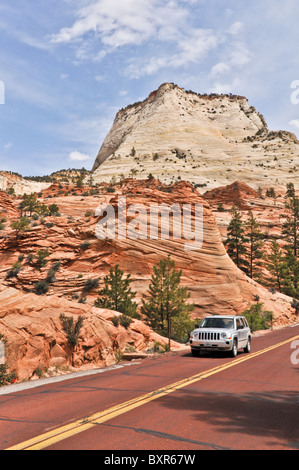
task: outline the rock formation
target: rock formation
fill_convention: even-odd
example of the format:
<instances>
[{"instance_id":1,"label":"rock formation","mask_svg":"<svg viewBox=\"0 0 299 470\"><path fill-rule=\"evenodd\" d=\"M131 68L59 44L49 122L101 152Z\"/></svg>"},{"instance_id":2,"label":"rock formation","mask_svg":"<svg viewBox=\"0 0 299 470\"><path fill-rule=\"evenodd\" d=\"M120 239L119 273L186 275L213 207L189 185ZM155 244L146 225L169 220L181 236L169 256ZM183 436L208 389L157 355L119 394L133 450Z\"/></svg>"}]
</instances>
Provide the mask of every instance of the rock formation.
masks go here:
<instances>
[{"instance_id":1,"label":"rock formation","mask_svg":"<svg viewBox=\"0 0 299 470\"><path fill-rule=\"evenodd\" d=\"M14 193L19 195L28 194L35 192L39 192L46 188L50 186L51 183L34 181L27 179L23 178L19 175L12 172L8 172L0 171L0 191L7 191L10 189L14 190Z\"/></svg>"},{"instance_id":2,"label":"rock formation","mask_svg":"<svg viewBox=\"0 0 299 470\"><path fill-rule=\"evenodd\" d=\"M120 315L119 313L82 304L53 295L40 297L31 293L25 294L13 288L6 288L0 287L0 332L6 337L8 344L6 349L7 363L11 370L15 372L19 381L37 378L41 375L55 375L59 373L90 368L98 368L107 366L117 363L117 357L135 356L132 351L136 353L152 349L155 343L162 347L169 341L155 333L141 321L134 319L128 328L120 325L115 327L111 320ZM59 317L62 312L68 317L73 317L76 322L80 314L84 319L77 346L73 355ZM171 346L173 350L184 349L183 345L173 342Z\"/></svg>"},{"instance_id":3,"label":"rock formation","mask_svg":"<svg viewBox=\"0 0 299 470\"><path fill-rule=\"evenodd\" d=\"M295 135L288 132L269 130L264 118L248 101L245 97L230 95L202 95L191 92L169 83L165 83L145 100L131 105L117 113L112 127L102 145L93 167L93 182L101 182L131 176L142 179L147 177L149 173L167 183L179 180L186 180L205 188L210 189L230 184L238 180L250 184L255 190L259 187L285 187L288 182L297 183L295 176L299 161L299 143Z\"/></svg>"},{"instance_id":4,"label":"rock formation","mask_svg":"<svg viewBox=\"0 0 299 470\"><path fill-rule=\"evenodd\" d=\"M292 299L280 293L273 293L249 278L235 266L227 254L210 205L189 182L182 182L169 186L157 180L139 180L129 179L115 185L111 193L109 185L102 185L94 195L88 194L94 188L85 188L85 193L74 187L61 194L56 186L46 190L40 200L47 204L57 203L61 214L33 221L29 231L24 232L17 239L13 230L7 225L0 246L0 332L6 336L11 348L9 353L12 368L17 370L20 380L36 376L36 371L66 367L70 362L66 339L59 321L60 313L77 317L82 314L86 319L79 346L75 354L75 364L77 368L98 367L115 363L117 351L125 352L130 347L140 352L148 350L155 341L165 345L166 339L157 336L138 319L127 330L122 326L115 327L111 320L118 313L94 308L98 287L88 291L85 287L87 279L98 279L100 288L103 284L103 278L116 263L126 273L131 274L132 289L138 292L137 302L148 287L154 266L160 259L171 255L178 269L183 269L182 281L191 294L191 302L195 304L193 318L211 314L239 314L259 297L265 308L274 312L274 327L287 325L296 320L295 312L291 305ZM147 209L146 217L142 213L138 223L147 223L147 216L150 205L154 204L203 205L203 247L198 251L186 251L183 240L172 239L173 227L170 223L170 239L134 239L129 236L125 239L118 239L116 226L116 237L112 240L99 240L95 234L99 218L94 215L98 205L109 203L117 215L119 197L126 197L127 208L131 208L134 203ZM59 268L49 281L49 291L44 295L36 295L33 290L36 283L47 278L49 269L59 261ZM48 249L47 264L41 268L36 265L36 256L39 249ZM20 269L14 277L6 276L12 267L19 259ZM135 216L131 214L127 222L134 222Z\"/></svg>"},{"instance_id":5,"label":"rock formation","mask_svg":"<svg viewBox=\"0 0 299 470\"><path fill-rule=\"evenodd\" d=\"M3 221L0 236L0 333L5 335L8 341L9 367L17 372L18 380L34 378L47 370L53 373L70 366L70 351L59 318L61 313L77 318L81 315L85 318L78 346L72 358L72 364L78 369L105 366L115 363L119 354L147 352L155 343L164 344L168 341L157 335L140 320L134 320L129 327L115 326L114 318L119 312L95 308L94 303L105 276L117 263L126 274L131 274L132 289L137 292L136 300L139 304L149 285L154 265L169 254L182 274L182 282L191 294L190 300L194 305L193 320L211 314L238 314L259 299L267 310L273 311L273 328L289 325L298 320L291 298L264 287L246 276L228 256L223 243L230 218L230 208L235 204L244 215L251 209L270 237L280 240L286 183L292 182L298 190L295 174L299 156L299 143L293 133L269 131L264 118L243 97L230 95L198 95L166 82L145 100L120 111L98 154L92 173L87 175L84 188L74 184L77 173L58 172L54 183L37 183L8 172L0 174L0 215ZM179 228L185 228L181 220L170 216L167 236L162 237L159 217L154 222L158 237L150 237L151 207L176 207L181 216L186 205L191 209L191 223L194 235L196 207L203 207L203 244L199 247L185 248L193 242L176 234ZM17 234L11 227L11 222L19 218L21 194L37 192L40 204L57 204L59 211L57 215L34 214L27 229ZM105 207L109 207L116 219L114 236L110 239L98 238ZM123 200L126 204L126 236L121 233L118 218ZM275 187L277 198L265 197L265 188ZM37 295L36 284L45 280L46 290ZM44 250L43 264L38 263L39 250ZM97 280L96 287L87 288L91 280ZM9 188L14 188L15 196L5 193ZM172 348L185 347L173 342Z\"/></svg>"}]
</instances>

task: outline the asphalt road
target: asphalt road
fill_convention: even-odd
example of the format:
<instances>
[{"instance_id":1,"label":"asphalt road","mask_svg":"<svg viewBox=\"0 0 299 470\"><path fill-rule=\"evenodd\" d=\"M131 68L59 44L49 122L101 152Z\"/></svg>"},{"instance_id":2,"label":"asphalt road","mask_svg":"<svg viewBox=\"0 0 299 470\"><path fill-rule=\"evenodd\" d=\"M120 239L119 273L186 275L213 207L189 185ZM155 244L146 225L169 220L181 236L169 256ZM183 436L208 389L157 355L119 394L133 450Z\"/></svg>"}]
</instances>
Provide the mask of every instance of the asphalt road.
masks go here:
<instances>
[{"instance_id":1,"label":"asphalt road","mask_svg":"<svg viewBox=\"0 0 299 470\"><path fill-rule=\"evenodd\" d=\"M78 376L57 382L43 381L39 387L21 389L14 387L0 391L0 450L83 450L136 451L141 450L179 452L192 452L202 450L299 450L299 326L274 331L253 339L251 354L246 354L240 351L236 359L218 353L204 354L199 358L192 357L190 352L170 353L137 361L89 375Z\"/></svg>"}]
</instances>

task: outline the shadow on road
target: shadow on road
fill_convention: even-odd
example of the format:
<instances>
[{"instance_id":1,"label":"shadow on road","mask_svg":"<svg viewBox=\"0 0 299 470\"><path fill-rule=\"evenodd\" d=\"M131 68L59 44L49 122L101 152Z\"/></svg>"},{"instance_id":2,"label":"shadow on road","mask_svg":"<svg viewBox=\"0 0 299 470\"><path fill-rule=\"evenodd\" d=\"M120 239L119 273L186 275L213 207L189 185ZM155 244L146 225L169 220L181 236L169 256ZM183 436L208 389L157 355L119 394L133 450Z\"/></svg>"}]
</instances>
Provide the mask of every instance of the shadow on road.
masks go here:
<instances>
[{"instance_id":1,"label":"shadow on road","mask_svg":"<svg viewBox=\"0 0 299 470\"><path fill-rule=\"evenodd\" d=\"M291 391L285 392L281 391L265 392L251 392L245 395L238 395L231 393L225 393L214 391L207 391L191 393L181 390L179 394L169 396L164 398L163 402L163 406L178 411L183 410L188 410L192 412L192 420L196 420L204 423L208 426L214 427L215 431L223 433L240 433L244 435L249 435L266 437L281 440L290 446L299 449L299 408L298 404L299 392L295 391ZM196 429L196 423L194 425Z\"/></svg>"}]
</instances>

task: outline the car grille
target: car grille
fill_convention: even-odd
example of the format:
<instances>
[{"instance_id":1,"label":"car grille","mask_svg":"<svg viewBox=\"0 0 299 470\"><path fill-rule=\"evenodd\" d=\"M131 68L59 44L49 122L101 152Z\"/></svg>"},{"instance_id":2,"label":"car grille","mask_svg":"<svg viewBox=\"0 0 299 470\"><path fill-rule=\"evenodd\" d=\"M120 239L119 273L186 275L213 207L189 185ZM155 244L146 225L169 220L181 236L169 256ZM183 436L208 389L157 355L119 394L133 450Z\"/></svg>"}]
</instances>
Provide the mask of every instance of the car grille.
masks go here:
<instances>
[{"instance_id":1,"label":"car grille","mask_svg":"<svg viewBox=\"0 0 299 470\"><path fill-rule=\"evenodd\" d=\"M207 340L211 341L220 340L220 333L212 332L199 332L198 335L198 339L201 340Z\"/></svg>"}]
</instances>

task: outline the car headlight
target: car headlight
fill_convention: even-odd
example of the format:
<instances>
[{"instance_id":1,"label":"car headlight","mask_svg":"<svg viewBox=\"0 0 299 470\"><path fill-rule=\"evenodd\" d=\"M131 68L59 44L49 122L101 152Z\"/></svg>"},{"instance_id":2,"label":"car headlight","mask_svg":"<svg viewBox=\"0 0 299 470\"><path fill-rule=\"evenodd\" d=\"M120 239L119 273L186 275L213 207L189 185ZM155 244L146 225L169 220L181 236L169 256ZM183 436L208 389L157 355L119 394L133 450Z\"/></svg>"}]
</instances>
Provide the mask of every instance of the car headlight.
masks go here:
<instances>
[{"instance_id":1,"label":"car headlight","mask_svg":"<svg viewBox=\"0 0 299 470\"><path fill-rule=\"evenodd\" d=\"M221 332L221 338L224 339L225 339L227 335L225 335L227 334L223 332L222 334Z\"/></svg>"}]
</instances>

